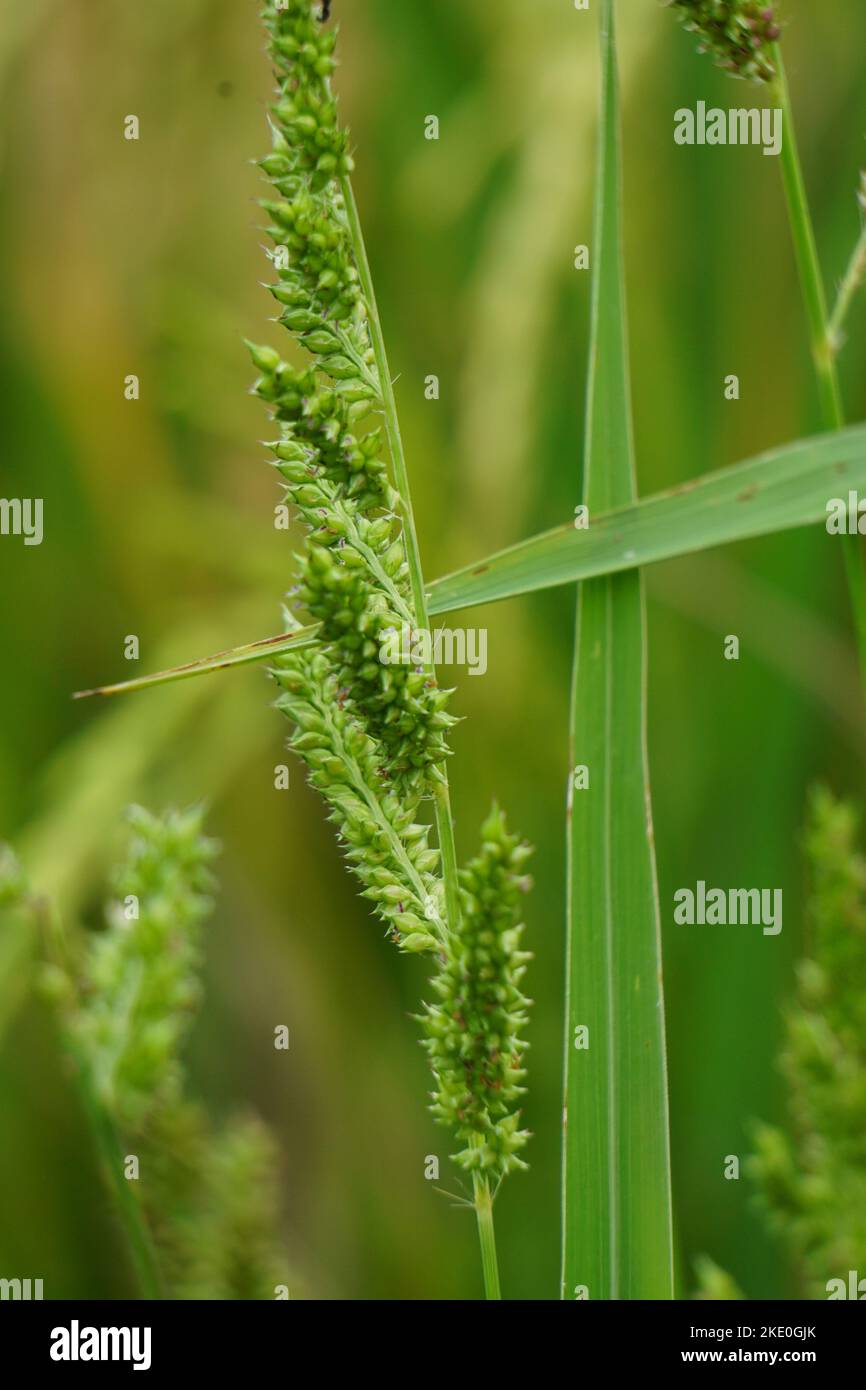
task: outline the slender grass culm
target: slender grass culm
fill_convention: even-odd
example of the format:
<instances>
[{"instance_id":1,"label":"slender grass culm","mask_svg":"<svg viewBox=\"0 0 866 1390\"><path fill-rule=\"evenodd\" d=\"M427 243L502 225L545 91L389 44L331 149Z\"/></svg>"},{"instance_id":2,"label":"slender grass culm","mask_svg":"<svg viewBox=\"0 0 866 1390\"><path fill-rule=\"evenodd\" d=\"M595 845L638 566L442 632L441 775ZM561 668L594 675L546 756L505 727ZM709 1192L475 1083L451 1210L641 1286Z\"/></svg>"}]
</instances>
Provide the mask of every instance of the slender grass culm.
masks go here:
<instances>
[{"instance_id":1,"label":"slender grass culm","mask_svg":"<svg viewBox=\"0 0 866 1390\"><path fill-rule=\"evenodd\" d=\"M699 36L701 49L712 54L721 67L735 76L766 86L771 104L782 110L781 168L789 221L809 331L823 430L836 432L845 426L845 413L836 361L842 342L842 326L856 290L866 274L866 233L861 234L842 284L836 308L830 314L797 140L792 103L781 45L782 29L777 6L764 4L762 0L672 0L673 7L687 28ZM846 533L841 537L863 689L866 698L866 572L859 536ZM858 201L863 206L862 186Z\"/></svg>"},{"instance_id":2,"label":"slender grass culm","mask_svg":"<svg viewBox=\"0 0 866 1390\"><path fill-rule=\"evenodd\" d=\"M310 781L323 794L348 863L393 941L402 951L429 954L438 964L433 986L438 999L421 1017L435 1084L433 1115L456 1132L461 1147L454 1160L471 1175L487 1297L500 1297L492 1203L501 1178L519 1166L527 1135L519 1126L526 1002L519 989L527 957L520 949L519 900L528 882L521 870L528 850L509 834L498 811L484 824L481 855L462 874L458 872L446 768L449 693L438 685L432 663L403 666L382 662L382 643L396 630L425 631L430 621L395 400L351 178L352 162L330 86L337 32L323 27L321 0L269 2L264 13L278 85L271 111L272 149L260 162L276 193L265 203L282 323L310 356L308 366L293 367L271 348L250 346L260 376L255 388L280 429L271 449L289 502L308 528L292 594L292 609L303 609L318 625L318 646L279 657L274 668L279 707L294 725L290 745L307 765ZM438 844L432 847L423 804L434 807ZM394 482L382 457L387 447Z\"/></svg>"}]
</instances>

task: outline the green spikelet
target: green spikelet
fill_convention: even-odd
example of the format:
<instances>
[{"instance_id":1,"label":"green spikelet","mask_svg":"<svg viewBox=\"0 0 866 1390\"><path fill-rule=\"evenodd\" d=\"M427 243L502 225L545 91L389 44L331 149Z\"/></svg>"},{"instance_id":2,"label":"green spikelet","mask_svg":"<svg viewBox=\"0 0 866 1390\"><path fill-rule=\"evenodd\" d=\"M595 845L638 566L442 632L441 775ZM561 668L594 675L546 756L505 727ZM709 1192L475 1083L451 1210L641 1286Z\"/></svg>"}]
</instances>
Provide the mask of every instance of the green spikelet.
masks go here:
<instances>
[{"instance_id":1,"label":"green spikelet","mask_svg":"<svg viewBox=\"0 0 866 1390\"><path fill-rule=\"evenodd\" d=\"M521 871L532 850L507 831L504 816L495 807L482 828L482 852L460 873L463 911L460 933L449 938L432 985L439 1002L426 1005L421 1020L425 1035L423 1045L428 1054L436 1083L431 1109L437 1121L451 1129L464 1147L452 1158L466 1170L480 1171L496 1182L510 1172L527 1166L519 1156L530 1135L519 1127L519 1101L524 1092L523 1055L528 1045L523 1036L529 1003L519 988L531 956L519 948L524 926L519 922L522 897L531 883Z\"/></svg>"},{"instance_id":2,"label":"green spikelet","mask_svg":"<svg viewBox=\"0 0 866 1390\"><path fill-rule=\"evenodd\" d=\"M200 996L199 978L201 925L210 908L211 875L208 868L216 847L201 835L201 812L173 813L160 820L138 807L128 815L133 833L128 855L114 882L115 899L108 909L108 929L93 938L80 979L80 1005L72 1016L70 1032L74 1053L88 1070L95 1097L124 1132L137 1133L152 1110L177 1094L181 1082L177 1052Z\"/></svg>"},{"instance_id":3,"label":"green spikelet","mask_svg":"<svg viewBox=\"0 0 866 1390\"><path fill-rule=\"evenodd\" d=\"M776 75L771 46L780 38L781 30L776 18L774 6L758 0L669 0L687 30L700 37L700 51L710 53L721 67L735 76L758 82L769 82Z\"/></svg>"},{"instance_id":4,"label":"green spikelet","mask_svg":"<svg viewBox=\"0 0 866 1390\"><path fill-rule=\"evenodd\" d=\"M439 852L429 846L429 827L415 820L417 803L407 802L382 782L374 741L342 705L336 676L325 654L318 653L276 674L283 693L277 703L297 725L290 745L302 754L310 770L310 780L325 797L348 863L364 885L363 892L386 925L393 940L403 949L414 952L431 949L446 936L443 887L438 871Z\"/></svg>"},{"instance_id":5,"label":"green spikelet","mask_svg":"<svg viewBox=\"0 0 866 1390\"><path fill-rule=\"evenodd\" d=\"M765 1125L757 1131L757 1152L749 1165L768 1215L790 1243L807 1280L810 1296L826 1297L826 1282L866 1268L866 861L856 849L857 816L851 806L836 801L827 790L817 790L811 801L806 847L812 870L809 922L812 936L810 956L799 964L796 1000L787 1012L781 1066L788 1088L792 1124L790 1135Z\"/></svg>"}]
</instances>

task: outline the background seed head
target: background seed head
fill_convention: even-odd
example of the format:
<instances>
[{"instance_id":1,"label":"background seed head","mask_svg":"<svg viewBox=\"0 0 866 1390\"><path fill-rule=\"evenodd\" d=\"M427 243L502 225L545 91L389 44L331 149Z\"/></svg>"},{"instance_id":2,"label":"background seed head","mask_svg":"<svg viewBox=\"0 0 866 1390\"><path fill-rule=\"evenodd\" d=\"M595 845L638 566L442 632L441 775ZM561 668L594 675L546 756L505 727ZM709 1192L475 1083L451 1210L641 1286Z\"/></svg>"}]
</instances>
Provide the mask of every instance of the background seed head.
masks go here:
<instances>
[{"instance_id":1,"label":"background seed head","mask_svg":"<svg viewBox=\"0 0 866 1390\"><path fill-rule=\"evenodd\" d=\"M156 1106L178 1092L180 1084L179 1045L188 1028L200 996L201 925L210 910L213 881L208 867L216 852L216 845L201 834L201 813L198 809L155 817L138 807L129 812L132 835L127 857L116 875L107 928L92 938L77 981L80 1004L69 1024L78 1063L87 1069L98 1098L126 1134L136 1133ZM133 897L137 902L137 917L127 918L122 905Z\"/></svg>"},{"instance_id":2,"label":"background seed head","mask_svg":"<svg viewBox=\"0 0 866 1390\"><path fill-rule=\"evenodd\" d=\"M758 0L671 0L673 7L687 29L700 37L700 52L711 52L719 66L736 76L755 81L768 82L776 75L771 49L782 33L773 7Z\"/></svg>"}]
</instances>

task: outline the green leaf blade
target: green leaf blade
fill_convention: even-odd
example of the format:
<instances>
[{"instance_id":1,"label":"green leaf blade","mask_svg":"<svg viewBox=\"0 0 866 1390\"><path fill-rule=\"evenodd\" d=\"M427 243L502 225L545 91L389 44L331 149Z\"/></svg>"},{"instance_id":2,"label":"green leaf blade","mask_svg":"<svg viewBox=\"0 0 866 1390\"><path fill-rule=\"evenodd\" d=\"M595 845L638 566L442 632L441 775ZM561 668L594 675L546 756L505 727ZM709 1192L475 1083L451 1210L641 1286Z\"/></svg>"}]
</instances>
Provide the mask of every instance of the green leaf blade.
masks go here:
<instances>
[{"instance_id":1,"label":"green leaf blade","mask_svg":"<svg viewBox=\"0 0 866 1390\"><path fill-rule=\"evenodd\" d=\"M568 823L568 900L563 1163L563 1298L665 1299L673 1296L669 1137L659 918L646 755L646 630L642 578L636 571L591 580L579 587L571 718L571 767L589 770L585 788L572 773ZM594 245L594 281L583 499L592 511L631 505L635 492L621 223L619 124L612 0L604 0L601 20L603 87Z\"/></svg>"},{"instance_id":2,"label":"green leaf blade","mask_svg":"<svg viewBox=\"0 0 866 1390\"><path fill-rule=\"evenodd\" d=\"M204 657L193 660L183 665L138 677L122 682L73 693L72 698L78 700L97 696L106 697L174 683L238 666L263 662L314 644L318 640L319 624L313 624Z\"/></svg>"},{"instance_id":3,"label":"green leaf blade","mask_svg":"<svg viewBox=\"0 0 866 1390\"><path fill-rule=\"evenodd\" d=\"M529 539L433 583L430 593L430 612L438 614L626 570L719 546L825 521L828 499L866 490L866 426L858 426L781 447L664 492L605 511L591 510L589 529L580 530L569 524Z\"/></svg>"}]
</instances>

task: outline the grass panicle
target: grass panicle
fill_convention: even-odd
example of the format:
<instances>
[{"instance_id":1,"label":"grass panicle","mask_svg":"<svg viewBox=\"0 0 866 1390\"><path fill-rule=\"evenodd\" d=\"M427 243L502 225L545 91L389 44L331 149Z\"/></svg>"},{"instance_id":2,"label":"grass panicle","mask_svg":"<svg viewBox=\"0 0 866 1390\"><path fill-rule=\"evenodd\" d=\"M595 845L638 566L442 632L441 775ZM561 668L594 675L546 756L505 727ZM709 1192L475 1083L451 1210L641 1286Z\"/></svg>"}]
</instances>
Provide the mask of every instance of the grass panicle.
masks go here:
<instances>
[{"instance_id":1,"label":"grass panicle","mask_svg":"<svg viewBox=\"0 0 866 1390\"><path fill-rule=\"evenodd\" d=\"M433 796L439 768L447 755L448 697L429 672L380 661L381 646L391 631L420 625L413 599L399 493L389 483L382 430L374 421L384 402L370 335L371 306L363 289L340 180L351 170L347 133L341 128L330 89L335 33L321 28L319 6L293 0L285 10L269 5L265 15L279 89L271 110L273 150L261 162L281 201L266 200L277 280L271 290L286 307L281 321L313 358L307 369L294 369L271 348L251 348L260 376L255 389L270 406L281 437L272 446L276 465L286 485L286 498L307 528L292 595L293 612L301 608L319 624L319 648L277 660L278 705L296 727L291 746L307 763L312 781L326 797L350 862L401 948L431 949L446 930L438 851L430 848L418 815L421 802Z\"/></svg>"},{"instance_id":2,"label":"grass panicle","mask_svg":"<svg viewBox=\"0 0 866 1390\"><path fill-rule=\"evenodd\" d=\"M130 813L131 836L127 855L113 877L106 930L54 944L46 971L46 991L54 999L86 1113L91 1124L145 1298L272 1299L278 1286L287 1285L287 1263L278 1241L277 1150L269 1130L255 1117L235 1117L219 1128L212 1127L203 1108L187 1100L181 1048L201 998L202 928L212 904L214 843L203 835L200 809L155 816L136 806ZM139 1160L139 1180L130 1180L123 1169L131 1153Z\"/></svg>"},{"instance_id":3,"label":"grass panicle","mask_svg":"<svg viewBox=\"0 0 866 1390\"><path fill-rule=\"evenodd\" d=\"M842 322L863 267L856 250L838 321L831 318L799 151L793 107L780 40L782 35L772 6L763 7L752 0L674 0L674 5L687 27L700 34L703 48L711 51L735 74L766 85L770 102L782 112L782 145L780 163L789 223L808 326L823 430L838 431L845 426L845 412L836 359ZM866 696L866 572L858 536L846 534L840 539L853 619L863 692ZM737 59L737 45L741 41L742 61Z\"/></svg>"},{"instance_id":4,"label":"grass panicle","mask_svg":"<svg viewBox=\"0 0 866 1390\"><path fill-rule=\"evenodd\" d=\"M494 843L513 860L521 855L498 822L489 822L484 856L459 878L447 781L448 733L455 721L432 665L401 665L382 660L382 647L393 631L426 629L428 614L400 429L360 220L349 178L353 165L330 86L336 33L323 29L321 4L290 0L284 7L269 3L264 13L278 88L271 109L272 149L260 162L277 195L264 201L281 322L309 357L304 367L291 366L273 348L250 345L259 377L254 389L270 409L279 434L269 447L285 486L285 500L306 528L286 623L300 629L299 610L318 627L316 647L278 657L272 670L280 691L278 706L295 727L289 745L306 763L310 781L322 792L347 861L391 938L402 951L433 954L440 964L436 992L460 979L480 1009L499 1001L515 1008L465 1020L476 1031L461 1042L474 1059L472 1117L448 1109L455 1076L446 1077L444 1053L430 1051L438 1086L435 1115L455 1121L458 1139L473 1149L475 1198L487 1294L499 1297L490 1178L503 1176L524 1140L513 1105L517 1078L510 1073L522 1045L506 1028L518 1026L516 929L501 926L513 913L511 878L493 871ZM425 805L434 809L439 845L432 845Z\"/></svg>"},{"instance_id":5,"label":"grass panicle","mask_svg":"<svg viewBox=\"0 0 866 1390\"><path fill-rule=\"evenodd\" d=\"M176 1097L182 1084L178 1052L200 998L201 928L211 906L212 879L208 868L216 847L201 835L201 813L196 810L159 818L134 807L129 816L132 834L128 855L115 877L106 930L93 936L74 989L79 1002L70 1019L70 1037L76 1055L87 1069L95 1095L124 1133L139 1133L154 1109Z\"/></svg>"},{"instance_id":6,"label":"grass panicle","mask_svg":"<svg viewBox=\"0 0 866 1390\"><path fill-rule=\"evenodd\" d=\"M837 800L825 789L817 789L811 800L806 845L812 880L806 917L810 941L807 956L798 965L796 995L786 1012L780 1064L789 1096L790 1126L786 1129L764 1125L756 1133L756 1152L749 1165L767 1215L794 1252L809 1297L826 1298L828 1280L848 1278L848 1271L866 1268L866 859L858 846L858 816L851 805Z\"/></svg>"},{"instance_id":7,"label":"grass panicle","mask_svg":"<svg viewBox=\"0 0 866 1390\"><path fill-rule=\"evenodd\" d=\"M669 0L685 28L699 37L699 51L710 53L722 68L735 76L754 81L769 82L776 74L772 47L780 37L781 29L776 16L776 7L761 0Z\"/></svg>"}]
</instances>

